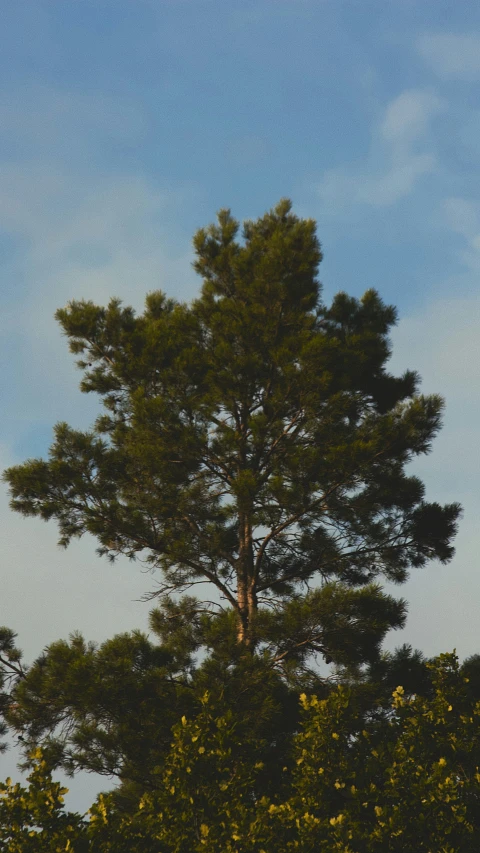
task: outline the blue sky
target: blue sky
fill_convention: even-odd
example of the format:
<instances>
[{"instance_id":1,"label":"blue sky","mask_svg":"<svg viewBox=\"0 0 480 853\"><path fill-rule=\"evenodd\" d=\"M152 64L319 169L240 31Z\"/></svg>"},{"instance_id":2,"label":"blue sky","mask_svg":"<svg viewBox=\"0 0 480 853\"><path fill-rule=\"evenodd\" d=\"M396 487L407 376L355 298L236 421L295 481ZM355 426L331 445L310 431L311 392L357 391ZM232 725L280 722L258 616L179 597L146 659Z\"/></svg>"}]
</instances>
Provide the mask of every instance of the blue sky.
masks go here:
<instances>
[{"instance_id":1,"label":"blue sky","mask_svg":"<svg viewBox=\"0 0 480 853\"><path fill-rule=\"evenodd\" d=\"M20 3L0 2L0 176L1 355L0 466L47 453L53 423L61 419L84 428L96 414L95 402L78 393L78 377L52 314L72 298L90 298L102 304L115 294L141 310L145 293L158 287L182 300L194 297L200 284L191 268L191 238L195 229L210 222L219 208L228 206L239 219L259 216L282 196L291 196L297 213L316 218L325 258L320 272L327 301L340 288L357 295L372 286L399 309L400 322L393 336L392 370L419 369L427 392L442 392L447 402L445 425L431 455L415 464L433 500L462 502L465 508L453 564L417 572L400 592L411 602L407 629L390 637L389 648L407 640L430 655L456 647L461 657L480 651L478 636L479 569L478 558L480 407L480 6L463 0L397 0L133 0L24 0ZM2 545L0 622L15 628L29 660L47 643L77 628L99 642L116 632L147 625L148 606L137 601L152 580L128 564L111 567L96 558L92 540L75 543L66 553L56 549L56 527L12 515L3 492L0 505ZM92 788L76 782L75 803L87 806ZM14 772L14 752L1 760L0 775Z\"/></svg>"}]
</instances>

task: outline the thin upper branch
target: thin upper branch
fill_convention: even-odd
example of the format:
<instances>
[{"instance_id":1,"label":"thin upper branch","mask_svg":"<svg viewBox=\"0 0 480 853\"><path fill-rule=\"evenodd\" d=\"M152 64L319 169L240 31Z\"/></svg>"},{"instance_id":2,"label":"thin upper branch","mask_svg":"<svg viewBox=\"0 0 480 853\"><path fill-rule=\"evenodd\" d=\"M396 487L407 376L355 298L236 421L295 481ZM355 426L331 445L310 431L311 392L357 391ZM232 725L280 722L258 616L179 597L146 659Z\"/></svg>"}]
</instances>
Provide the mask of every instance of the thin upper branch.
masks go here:
<instances>
[{"instance_id":1,"label":"thin upper branch","mask_svg":"<svg viewBox=\"0 0 480 853\"><path fill-rule=\"evenodd\" d=\"M25 678L26 674L21 663L14 663L0 654L0 664L7 667L10 671L9 675L16 675L21 678Z\"/></svg>"}]
</instances>

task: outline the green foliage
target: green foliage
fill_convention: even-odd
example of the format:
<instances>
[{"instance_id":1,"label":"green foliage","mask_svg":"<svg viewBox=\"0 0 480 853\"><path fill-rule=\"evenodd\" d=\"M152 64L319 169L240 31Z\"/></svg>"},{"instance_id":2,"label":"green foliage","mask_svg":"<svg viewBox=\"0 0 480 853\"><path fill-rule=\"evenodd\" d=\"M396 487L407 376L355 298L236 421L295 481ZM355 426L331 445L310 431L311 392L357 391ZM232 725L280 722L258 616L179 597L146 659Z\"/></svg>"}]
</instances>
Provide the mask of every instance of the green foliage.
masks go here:
<instances>
[{"instance_id":1,"label":"green foliage","mask_svg":"<svg viewBox=\"0 0 480 853\"><path fill-rule=\"evenodd\" d=\"M339 686L326 700L303 696L304 724L294 743L292 759L285 770L291 794L283 800L259 796L252 800L249 796L257 766L251 761L239 761L239 746L229 715L213 717L207 703L194 723L184 719L176 728L163 789L157 800L148 798L140 803L152 821L156 813L159 835L168 851L265 851L269 853L328 851L375 853L394 851L447 851L451 853L475 853L480 841L480 704L471 700L455 655L442 655L432 666L434 691L431 698L413 697L405 700L403 688L394 690L392 712L380 721L361 718L348 690Z\"/></svg>"},{"instance_id":2,"label":"green foliage","mask_svg":"<svg viewBox=\"0 0 480 853\"><path fill-rule=\"evenodd\" d=\"M0 838L11 844L7 853L46 850L87 850L97 853L262 853L333 853L401 853L439 851L446 853L477 853L480 841L480 703L473 699L455 655L442 655L429 665L432 678L432 695L406 697L403 687L396 687L388 714L364 718L350 689L340 686L325 699L302 695L303 722L289 749L281 774L283 782L273 797L262 774L262 739L250 730L241 729L241 716L226 701L203 694L194 715L184 716L173 726L171 742L163 764L157 768L156 788L142 791L126 810L113 794L100 795L91 809L89 821L62 811L60 787L47 775L41 753L36 754L29 789L4 784L0 809Z\"/></svg>"},{"instance_id":3,"label":"green foliage","mask_svg":"<svg viewBox=\"0 0 480 853\"><path fill-rule=\"evenodd\" d=\"M101 853L332 853L385 853L410 850L467 853L478 849L480 664L474 656L461 671L454 655L431 663L407 646L390 655L380 652L386 633L405 624L406 603L382 592L378 578L404 582L410 569L433 559L449 562L460 507L426 502L423 482L405 472L414 457L428 452L441 423L442 399L419 394L417 374L389 375L389 333L397 314L370 289L359 301L340 292L329 307L322 302L317 273L322 256L313 221L298 219L285 199L260 219L240 227L227 210L194 237L195 268L204 280L200 297L187 306L156 292L148 295L142 316L113 299L106 308L82 300L56 312L83 374L81 390L98 394L105 409L88 432L58 423L48 460L30 460L6 470L13 510L58 522L62 546L87 532L97 538L99 553L113 560L122 553L163 572L159 588L146 597L162 599L149 618L153 638L135 630L96 646L77 634L52 644L27 668L10 629L0 629L0 713L23 745L29 788L7 782L0 789L0 838L7 853L49 850ZM49 773L59 766L72 775L82 769L117 778L117 789L98 798L87 819L63 811L62 790ZM312 663L318 655L334 667L332 677L322 679ZM202 600L184 593L202 583L214 588Z\"/></svg>"},{"instance_id":4,"label":"green foliage","mask_svg":"<svg viewBox=\"0 0 480 853\"><path fill-rule=\"evenodd\" d=\"M50 645L11 690L10 701L5 713L10 726L21 734L27 755L40 742L50 767L61 766L70 774L83 769L128 781L130 786L145 785L159 759L169 746L173 723L193 704L193 694L172 653L151 642L139 631L117 636L98 647L94 644L87 644L80 635L72 635L69 642L59 641Z\"/></svg>"},{"instance_id":5,"label":"green foliage","mask_svg":"<svg viewBox=\"0 0 480 853\"><path fill-rule=\"evenodd\" d=\"M143 814L167 851L219 851L282 853L338 850L344 853L379 853L434 850L461 853L478 850L480 838L480 704L472 700L454 655L443 655L432 665L433 696L404 698L403 687L395 689L390 714L368 720L361 716L349 690L340 687L323 700L303 695L304 723L294 742L290 759L284 770L286 796L273 799L258 792L252 800L251 793L258 767L250 757L247 761L229 712L218 717L207 701L195 721L184 719L176 727L160 793L142 799L131 824L140 827Z\"/></svg>"},{"instance_id":6,"label":"green foliage","mask_svg":"<svg viewBox=\"0 0 480 853\"><path fill-rule=\"evenodd\" d=\"M84 301L73 302L56 314L83 371L82 391L98 393L106 409L88 433L58 423L48 460L30 460L5 471L15 511L58 521L63 546L86 531L97 538L101 555L138 557L164 572L159 594L185 591L193 584L208 583L235 613L238 641L252 650L265 640L273 656L294 655L303 660L325 647L328 658L336 656L324 639L342 633L315 617L342 599L337 586L364 587L380 575L402 583L411 567L423 566L429 559L450 560L459 506L426 503L421 480L405 474L405 465L428 450L441 422L442 400L418 395L418 377L412 371L396 378L385 370L390 353L388 336L397 314L370 289L359 301L340 292L329 307L323 304L317 274L321 253L313 220L298 219L285 199L257 221L244 223L242 238L238 239L239 225L226 210L220 212L217 223L195 234L196 270L203 278L202 294L191 305L181 304L159 292L147 296L145 313L140 316L114 298L106 309ZM298 633L297 644L284 635L299 601L311 630ZM391 628L399 624L399 611L372 586L370 609L391 613ZM325 594L305 595L307 584L335 583ZM378 638L365 640L363 647L377 648L387 624L381 618ZM346 614L338 613L340 626L357 605L345 594ZM367 610L368 586L357 606ZM256 616L266 607L273 607L273 613Z\"/></svg>"},{"instance_id":7,"label":"green foliage","mask_svg":"<svg viewBox=\"0 0 480 853\"><path fill-rule=\"evenodd\" d=\"M341 688L326 701L304 697L305 726L297 741L297 768L293 782L295 796L275 810L287 838L290 832L293 839L285 849L344 851L437 851L477 851L480 838L479 806L480 788L480 705L469 698L455 655L443 655L435 662L433 672L434 696L405 698L402 686L394 691L392 716L366 724L358 715L347 690Z\"/></svg>"},{"instance_id":8,"label":"green foliage","mask_svg":"<svg viewBox=\"0 0 480 853\"><path fill-rule=\"evenodd\" d=\"M16 647L15 641L17 636L14 631L6 627L0 627L0 737L6 736L8 729L7 724L3 719L10 705L11 699L10 697L12 685L17 683L19 679L23 678L25 673L24 667L22 663L22 651ZM0 754L6 750L7 746L5 742L0 742Z\"/></svg>"},{"instance_id":9,"label":"green foliage","mask_svg":"<svg viewBox=\"0 0 480 853\"><path fill-rule=\"evenodd\" d=\"M28 778L29 787L22 787L19 783L13 784L10 779L0 785L0 842L3 853L86 853L90 848L86 833L86 825L81 816L64 810L64 795L68 791L57 782L53 782L43 759L41 750L36 750L31 756L33 768Z\"/></svg>"},{"instance_id":10,"label":"green foliage","mask_svg":"<svg viewBox=\"0 0 480 853\"><path fill-rule=\"evenodd\" d=\"M195 715L205 691L235 711L237 728L245 744L253 739L257 756L261 755L270 788L275 791L280 766L298 721L298 692L289 688L266 657L241 655L231 623L229 641L223 637L216 620L208 640L217 649L194 666L187 646L182 647L182 638L175 629L175 614L185 608L184 602L176 608L171 602L165 614L156 609L152 615L152 627L165 642L158 644L139 632L120 635L98 646L86 643L80 635L72 635L70 640L52 643L11 688L4 712L10 728L19 735L26 757L23 767L30 767L30 754L40 742L50 768L62 767L69 775L83 769L117 779L121 783L116 796L126 806L139 792L157 787L159 768L163 767L170 747L172 728L181 715Z\"/></svg>"},{"instance_id":11,"label":"green foliage","mask_svg":"<svg viewBox=\"0 0 480 853\"><path fill-rule=\"evenodd\" d=\"M281 661L287 657L298 666L313 651L321 652L327 661L340 665L359 665L377 658L385 635L390 629L403 627L406 617L406 603L383 593L378 585L371 584L360 589L351 589L338 582L324 585L321 589L310 591L304 596L294 598L283 606L280 614L266 609L259 611L256 622L258 632L270 649L275 660Z\"/></svg>"}]
</instances>

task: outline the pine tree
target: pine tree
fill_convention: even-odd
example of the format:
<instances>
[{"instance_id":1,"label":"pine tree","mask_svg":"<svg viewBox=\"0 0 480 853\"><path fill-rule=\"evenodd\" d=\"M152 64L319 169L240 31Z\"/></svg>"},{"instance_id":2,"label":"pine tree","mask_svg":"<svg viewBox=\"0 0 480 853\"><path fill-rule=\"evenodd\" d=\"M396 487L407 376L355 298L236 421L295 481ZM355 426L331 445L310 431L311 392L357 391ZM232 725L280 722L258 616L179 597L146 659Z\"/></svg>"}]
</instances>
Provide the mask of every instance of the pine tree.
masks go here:
<instances>
[{"instance_id":1,"label":"pine tree","mask_svg":"<svg viewBox=\"0 0 480 853\"><path fill-rule=\"evenodd\" d=\"M442 398L418 395L418 377L413 371L396 378L385 370L390 353L389 334L397 313L369 289L359 301L340 292L328 308L322 301L317 272L322 256L314 222L296 217L286 199L257 221L246 221L239 239L239 224L226 209L219 213L217 224L198 231L194 239L196 271L204 278L200 297L187 306L156 292L147 295L145 312L140 316L114 298L106 309L86 301L74 301L56 314L83 371L81 390L101 396L105 411L86 433L58 423L48 460L30 460L5 471L15 511L58 521L62 546L88 531L98 539L100 553L114 559L121 554L144 560L163 573L163 582L155 593L166 596L166 607L177 607L177 624L189 627L202 608L221 607L220 622L230 631L233 616L238 646L244 653L264 648L278 665L297 667L315 653L335 662L359 664L375 657L386 632L405 623L405 603L384 594L376 582L381 576L402 584L410 570L431 560L450 561L459 505L427 503L422 482L404 471L410 460L428 451L441 422ZM207 591L190 617L168 598L203 583L215 588L220 600L209 606Z\"/></svg>"}]
</instances>

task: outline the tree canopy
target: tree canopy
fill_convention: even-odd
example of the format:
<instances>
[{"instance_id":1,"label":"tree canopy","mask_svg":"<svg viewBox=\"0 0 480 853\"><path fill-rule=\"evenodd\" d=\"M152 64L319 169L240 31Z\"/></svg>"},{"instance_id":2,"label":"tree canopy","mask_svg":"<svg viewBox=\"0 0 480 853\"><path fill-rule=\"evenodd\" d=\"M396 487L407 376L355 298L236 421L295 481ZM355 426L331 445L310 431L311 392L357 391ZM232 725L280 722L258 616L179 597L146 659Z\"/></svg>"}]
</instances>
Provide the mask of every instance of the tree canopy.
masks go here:
<instances>
[{"instance_id":1,"label":"tree canopy","mask_svg":"<svg viewBox=\"0 0 480 853\"><path fill-rule=\"evenodd\" d=\"M240 225L227 210L194 237L195 268L204 280L199 297L185 305L158 291L148 294L143 315L113 298L106 307L75 300L56 314L82 372L81 390L99 396L103 409L89 431L58 423L48 458L28 460L5 471L14 511L58 522L61 546L88 532L97 539L99 555L115 560L120 554L145 563L162 578L145 598L158 600L150 614L150 635L135 630L94 645L77 633L51 644L29 665L24 664L12 628L0 628L0 736L10 730L21 742L29 787L6 782L0 789L0 836L8 853L38 850L146 853L334 851L354 853L437 849L452 853L478 850L480 667L475 655L461 667L454 655L429 661L406 645L389 655L381 650L386 633L405 624L407 603L384 592L381 579L403 584L412 568L451 560L460 505L427 502L423 482L408 471L409 462L428 452L441 424L442 398L421 395L416 372L393 377L387 370L396 311L370 289L359 299L340 293L326 306L317 274L322 255L314 221L297 218L286 199L258 220ZM86 817L64 811L61 788L50 776L56 767L72 775L84 769L118 781L115 791L99 797ZM333 669L321 674L314 661L321 659Z\"/></svg>"},{"instance_id":2,"label":"tree canopy","mask_svg":"<svg viewBox=\"0 0 480 853\"><path fill-rule=\"evenodd\" d=\"M277 661L295 660L297 664L316 652L331 660L350 654L360 663L376 652L387 630L404 625L405 604L382 593L375 581L381 576L401 584L411 567L422 567L429 559L450 560L459 506L426 502L423 483L404 469L416 456L428 452L441 423L442 398L418 394L419 379L412 370L396 378L385 369L390 353L388 335L397 313L371 289L359 300L340 292L329 307L322 302L317 272L322 256L313 221L297 218L286 199L258 220L245 222L240 240L238 223L226 209L219 213L217 223L195 234L196 270L204 279L200 297L187 306L156 291L148 295L143 316L113 299L106 308L84 301L73 302L56 314L83 371L82 391L99 395L105 408L90 431L82 432L58 423L48 460L30 460L5 471L15 511L58 521L62 545L88 531L97 538L101 555L138 557L163 573L158 594L175 594L205 583L216 590L215 606L234 611L238 643L252 650L263 644ZM352 625L357 633L354 643L347 640Z\"/></svg>"}]
</instances>

